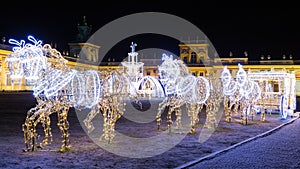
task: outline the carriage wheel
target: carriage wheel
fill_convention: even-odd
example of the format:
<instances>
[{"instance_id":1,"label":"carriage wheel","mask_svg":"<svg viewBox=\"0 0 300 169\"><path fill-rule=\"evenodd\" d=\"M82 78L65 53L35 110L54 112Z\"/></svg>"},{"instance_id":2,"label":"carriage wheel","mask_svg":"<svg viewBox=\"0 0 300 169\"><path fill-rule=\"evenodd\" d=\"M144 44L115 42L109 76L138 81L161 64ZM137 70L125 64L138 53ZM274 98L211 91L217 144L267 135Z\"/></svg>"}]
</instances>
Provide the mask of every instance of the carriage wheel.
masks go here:
<instances>
[{"instance_id":1,"label":"carriage wheel","mask_svg":"<svg viewBox=\"0 0 300 169\"><path fill-rule=\"evenodd\" d=\"M284 109L285 100L284 96L281 96L280 103L280 111L281 119L286 119L287 117L287 111L284 111L285 107Z\"/></svg>"}]
</instances>

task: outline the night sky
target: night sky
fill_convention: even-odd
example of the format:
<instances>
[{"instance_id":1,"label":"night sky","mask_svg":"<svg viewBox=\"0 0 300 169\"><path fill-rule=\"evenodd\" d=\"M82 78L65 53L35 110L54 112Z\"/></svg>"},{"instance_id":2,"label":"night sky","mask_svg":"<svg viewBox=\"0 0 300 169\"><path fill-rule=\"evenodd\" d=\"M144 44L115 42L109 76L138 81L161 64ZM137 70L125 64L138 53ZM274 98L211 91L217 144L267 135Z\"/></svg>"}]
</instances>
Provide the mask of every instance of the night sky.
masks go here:
<instances>
[{"instance_id":1,"label":"night sky","mask_svg":"<svg viewBox=\"0 0 300 169\"><path fill-rule=\"evenodd\" d=\"M247 51L249 55L249 59L256 59L263 55L271 54L272 58L281 58L283 54L289 55L292 54L294 58L300 58L300 26L298 26L300 19L300 13L296 4L286 1L264 3L253 1L240 1L234 2L222 1L218 2L212 1L194 1L198 3L195 4L191 1L170 1L171 3L162 3L162 1L151 1L145 2L132 0L127 2L109 1L105 1L107 4L103 4L104 1L97 1L92 2L86 1L77 2L73 1L60 4L64 1L39 1L39 3L31 4L24 2L18 4L16 1L8 1L7 5L1 7L1 16L0 37L19 39L26 39L27 35L32 35L46 43L55 43L58 49L63 50L67 47L67 43L73 41L78 32L77 28L77 24L82 21L83 16L86 16L88 25L92 25L92 32L97 30L106 24L114 20L129 14L140 12L162 12L172 14L187 20L195 25L205 34L212 43L220 56L228 56L230 51L236 56L243 56L243 52ZM167 38L160 40L158 36L150 36L146 38L135 39L141 48L156 47L163 48L178 53L178 42ZM124 53L125 58L130 49L127 43L117 51ZM167 42L162 47L157 41Z\"/></svg>"}]
</instances>

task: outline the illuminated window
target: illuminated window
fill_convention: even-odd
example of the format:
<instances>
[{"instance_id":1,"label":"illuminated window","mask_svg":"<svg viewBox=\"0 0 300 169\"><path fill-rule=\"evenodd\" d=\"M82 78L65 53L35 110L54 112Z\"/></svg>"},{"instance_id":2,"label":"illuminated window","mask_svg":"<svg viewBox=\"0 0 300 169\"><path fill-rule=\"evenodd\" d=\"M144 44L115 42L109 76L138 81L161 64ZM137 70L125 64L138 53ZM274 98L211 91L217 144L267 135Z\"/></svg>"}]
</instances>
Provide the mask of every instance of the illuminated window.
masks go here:
<instances>
[{"instance_id":1,"label":"illuminated window","mask_svg":"<svg viewBox=\"0 0 300 169\"><path fill-rule=\"evenodd\" d=\"M11 81L10 74L6 74L6 83L7 85L11 85Z\"/></svg>"},{"instance_id":2,"label":"illuminated window","mask_svg":"<svg viewBox=\"0 0 300 169\"><path fill-rule=\"evenodd\" d=\"M278 83L274 83L276 84L273 84L273 91L275 92L279 92L279 87Z\"/></svg>"}]
</instances>

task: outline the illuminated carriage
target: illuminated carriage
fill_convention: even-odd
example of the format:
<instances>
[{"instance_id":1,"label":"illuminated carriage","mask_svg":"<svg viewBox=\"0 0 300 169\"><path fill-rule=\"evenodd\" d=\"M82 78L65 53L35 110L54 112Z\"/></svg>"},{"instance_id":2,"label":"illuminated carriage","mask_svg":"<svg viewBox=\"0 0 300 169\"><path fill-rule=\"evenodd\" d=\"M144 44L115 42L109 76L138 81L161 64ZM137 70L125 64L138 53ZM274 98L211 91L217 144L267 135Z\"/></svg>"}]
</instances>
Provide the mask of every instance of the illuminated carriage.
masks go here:
<instances>
[{"instance_id":1,"label":"illuminated carriage","mask_svg":"<svg viewBox=\"0 0 300 169\"><path fill-rule=\"evenodd\" d=\"M255 102L254 107L259 112L263 112L267 111L270 113L280 113L281 119L285 119L289 116L293 116L296 108L296 90L295 86L296 84L296 80L294 72L289 73L285 70L279 71L275 71L273 69L269 71L253 72L248 71L248 77L255 81L259 83L261 90L261 98Z\"/></svg>"},{"instance_id":2,"label":"illuminated carriage","mask_svg":"<svg viewBox=\"0 0 300 169\"><path fill-rule=\"evenodd\" d=\"M164 92L163 87L157 78L149 75L145 76L143 74L143 69L144 63L138 61L138 53L134 50L137 45L137 44L132 42L130 48L131 46L131 51L128 55L128 61L121 61L123 72L125 74L130 78L131 82L134 86L137 91L139 97L157 97L159 98L164 97Z\"/></svg>"}]
</instances>

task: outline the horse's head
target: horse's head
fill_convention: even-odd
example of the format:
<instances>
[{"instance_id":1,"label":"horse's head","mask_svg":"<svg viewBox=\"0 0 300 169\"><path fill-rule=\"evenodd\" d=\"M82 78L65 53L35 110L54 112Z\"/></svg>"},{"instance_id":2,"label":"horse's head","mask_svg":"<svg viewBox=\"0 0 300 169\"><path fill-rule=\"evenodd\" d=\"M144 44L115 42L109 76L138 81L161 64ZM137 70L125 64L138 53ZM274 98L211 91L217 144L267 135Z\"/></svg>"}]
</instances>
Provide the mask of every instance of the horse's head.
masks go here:
<instances>
[{"instance_id":1,"label":"horse's head","mask_svg":"<svg viewBox=\"0 0 300 169\"><path fill-rule=\"evenodd\" d=\"M223 70L220 77L223 85L226 86L228 86L230 83L232 79L231 73L230 72L227 67L226 65L223 69Z\"/></svg>"},{"instance_id":2,"label":"horse's head","mask_svg":"<svg viewBox=\"0 0 300 169\"><path fill-rule=\"evenodd\" d=\"M168 56L165 54L164 53L162 58L163 62L162 63L159 67L158 65L159 74L159 78L161 82L163 85L164 86L169 83L175 83L176 79L180 76L180 71L179 66L176 61L177 60L174 60L172 55Z\"/></svg>"},{"instance_id":3,"label":"horse's head","mask_svg":"<svg viewBox=\"0 0 300 169\"><path fill-rule=\"evenodd\" d=\"M237 71L236 78L237 83L240 87L244 86L247 81L247 74L245 70L243 68L241 64L237 65L239 66L239 70Z\"/></svg>"},{"instance_id":4,"label":"horse's head","mask_svg":"<svg viewBox=\"0 0 300 169\"><path fill-rule=\"evenodd\" d=\"M20 79L24 77L25 79L30 80L36 80L39 78L39 74L41 70L46 68L46 58L44 57L44 53L42 48L41 41L38 41L31 36L28 36L28 39L33 43L27 43L26 45L24 39L19 42L13 39L8 40L10 41L8 42L17 46L13 48L13 52L8 56L7 60L11 78L14 79Z\"/></svg>"}]
</instances>

